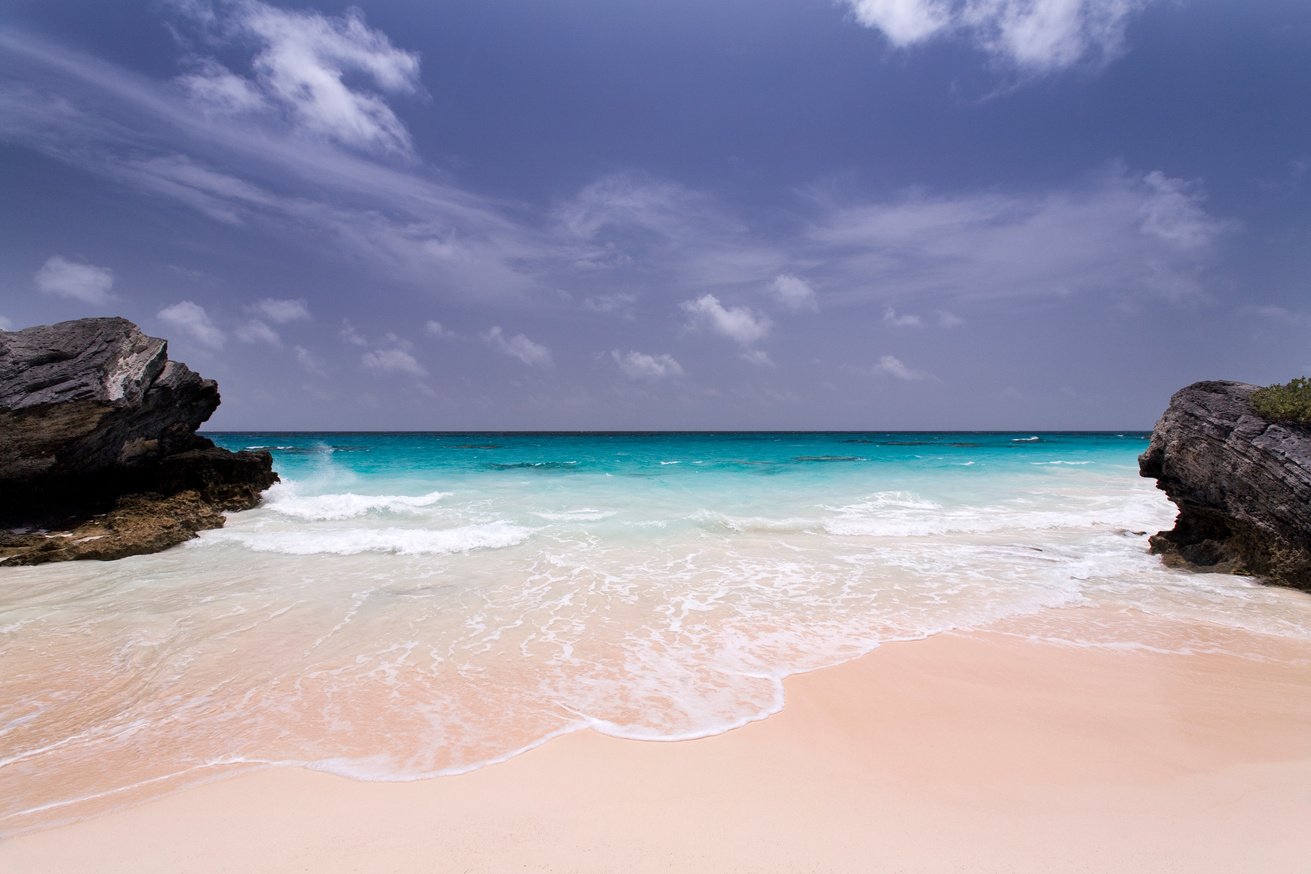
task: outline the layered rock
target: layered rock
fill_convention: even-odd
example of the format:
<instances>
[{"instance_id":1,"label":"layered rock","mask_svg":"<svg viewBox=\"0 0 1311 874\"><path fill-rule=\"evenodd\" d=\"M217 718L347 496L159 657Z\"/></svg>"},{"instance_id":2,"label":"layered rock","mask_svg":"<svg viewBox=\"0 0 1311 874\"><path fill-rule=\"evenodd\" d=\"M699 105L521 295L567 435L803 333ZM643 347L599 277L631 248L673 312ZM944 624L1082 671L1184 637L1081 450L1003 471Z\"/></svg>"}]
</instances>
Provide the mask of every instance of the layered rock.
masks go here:
<instances>
[{"instance_id":1,"label":"layered rock","mask_svg":"<svg viewBox=\"0 0 1311 874\"><path fill-rule=\"evenodd\" d=\"M1212 381L1195 383L1177 392L1154 430L1148 450L1138 459L1142 476L1153 477L1180 510L1174 528L1151 537L1151 549L1168 563L1194 569L1257 575L1272 581L1311 591L1311 428L1272 422L1255 412L1250 399L1258 387L1236 382Z\"/></svg>"},{"instance_id":2,"label":"layered rock","mask_svg":"<svg viewBox=\"0 0 1311 874\"><path fill-rule=\"evenodd\" d=\"M122 318L96 318L0 333L0 539L0 560L10 565L79 558L107 559L161 550L224 523L223 511L253 508L261 492L277 480L268 453L227 452L195 433L221 403L217 385L167 357L166 341L145 336L134 324Z\"/></svg>"}]
</instances>

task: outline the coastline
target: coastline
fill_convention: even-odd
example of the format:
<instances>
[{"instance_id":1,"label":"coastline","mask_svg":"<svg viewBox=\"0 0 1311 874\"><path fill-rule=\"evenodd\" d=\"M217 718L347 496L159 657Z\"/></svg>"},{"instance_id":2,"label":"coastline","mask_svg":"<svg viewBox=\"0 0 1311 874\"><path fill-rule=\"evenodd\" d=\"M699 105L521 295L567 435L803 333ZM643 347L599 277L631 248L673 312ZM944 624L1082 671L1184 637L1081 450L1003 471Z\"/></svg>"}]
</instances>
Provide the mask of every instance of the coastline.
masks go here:
<instances>
[{"instance_id":1,"label":"coastline","mask_svg":"<svg viewBox=\"0 0 1311 874\"><path fill-rule=\"evenodd\" d=\"M1304 871L1311 852L1311 673L1311 642L1225 631L1222 650L1177 653L1130 647L1076 647L1037 639L1024 619L989 628L885 645L854 662L788 678L783 712L728 733L694 741L665 743L619 740L587 731L566 735L501 764L458 776L408 783L365 783L301 769L268 769L203 784L72 824L20 835L0 843L0 868L16 871L420 870L1007 871ZM1055 611L1063 621L1147 622L1127 614L1091 617L1071 608ZM1191 641L1209 630L1199 623L1168 622Z\"/></svg>"}]
</instances>

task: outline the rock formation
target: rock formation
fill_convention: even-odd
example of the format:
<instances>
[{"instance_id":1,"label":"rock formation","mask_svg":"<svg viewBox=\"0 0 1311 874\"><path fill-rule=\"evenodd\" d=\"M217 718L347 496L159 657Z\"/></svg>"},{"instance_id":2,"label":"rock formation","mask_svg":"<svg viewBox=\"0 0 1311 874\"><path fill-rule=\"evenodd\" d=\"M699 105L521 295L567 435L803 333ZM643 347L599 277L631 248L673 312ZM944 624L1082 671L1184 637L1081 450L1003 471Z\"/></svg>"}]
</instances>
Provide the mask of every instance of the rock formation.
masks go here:
<instances>
[{"instance_id":1,"label":"rock formation","mask_svg":"<svg viewBox=\"0 0 1311 874\"><path fill-rule=\"evenodd\" d=\"M1139 461L1141 475L1153 478L1180 510L1174 529L1153 535L1150 547L1169 564L1203 570L1254 575L1311 592L1311 428L1271 422L1254 411L1250 399L1257 386L1234 382L1210 381L1196 383L1176 392L1152 435L1150 445Z\"/></svg>"},{"instance_id":2,"label":"rock formation","mask_svg":"<svg viewBox=\"0 0 1311 874\"><path fill-rule=\"evenodd\" d=\"M194 432L220 405L217 384L168 359L166 341L145 336L134 324L122 318L95 318L0 333L0 565L29 564L80 558L110 559L161 550L224 523L223 511L255 507L262 491L278 480L267 452L227 452Z\"/></svg>"}]
</instances>

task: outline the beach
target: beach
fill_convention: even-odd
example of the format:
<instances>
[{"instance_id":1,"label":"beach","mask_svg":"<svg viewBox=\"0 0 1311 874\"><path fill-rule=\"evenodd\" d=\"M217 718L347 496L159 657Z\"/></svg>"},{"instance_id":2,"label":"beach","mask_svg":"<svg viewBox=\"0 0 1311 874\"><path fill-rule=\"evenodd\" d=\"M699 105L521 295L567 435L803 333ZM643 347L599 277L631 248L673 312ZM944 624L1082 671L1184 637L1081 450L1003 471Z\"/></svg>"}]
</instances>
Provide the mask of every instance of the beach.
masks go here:
<instances>
[{"instance_id":1,"label":"beach","mask_svg":"<svg viewBox=\"0 0 1311 874\"><path fill-rule=\"evenodd\" d=\"M11 838L0 845L0 867L10 871L983 871L1304 872L1311 852L1311 646L1257 636L1222 641L1246 654L1152 652L1143 648L1081 647L1037 640L1021 622L885 646L851 663L789 678L786 705L779 714L709 739L669 743L621 740L586 731L558 738L509 761L462 775L405 783L366 783L302 769L271 769L201 785L81 822ZM1058 622L1075 627L1090 619L1071 609ZM1146 616L1097 617L1156 626ZM1177 632L1195 642L1206 630L1179 626Z\"/></svg>"}]
</instances>

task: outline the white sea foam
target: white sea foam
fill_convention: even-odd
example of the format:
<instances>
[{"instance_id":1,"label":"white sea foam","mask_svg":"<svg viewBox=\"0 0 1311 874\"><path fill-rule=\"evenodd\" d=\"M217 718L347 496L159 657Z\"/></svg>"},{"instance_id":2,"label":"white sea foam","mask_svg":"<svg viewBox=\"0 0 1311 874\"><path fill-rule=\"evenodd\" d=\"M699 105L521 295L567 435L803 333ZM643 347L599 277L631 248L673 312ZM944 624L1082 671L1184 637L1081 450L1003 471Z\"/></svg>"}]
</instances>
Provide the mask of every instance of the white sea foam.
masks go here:
<instances>
[{"instance_id":1,"label":"white sea foam","mask_svg":"<svg viewBox=\"0 0 1311 874\"><path fill-rule=\"evenodd\" d=\"M274 486L266 495L263 506L279 514L309 521L336 521L383 513L410 513L425 509L450 496L448 492L435 491L416 496L390 495L366 495L351 493L311 495L299 495L294 487L279 484Z\"/></svg>"},{"instance_id":2,"label":"white sea foam","mask_svg":"<svg viewBox=\"0 0 1311 874\"><path fill-rule=\"evenodd\" d=\"M588 522L599 521L610 518L617 514L613 511L598 510L591 508L580 508L578 509L554 512L534 511L533 515L548 521L563 522Z\"/></svg>"},{"instance_id":3,"label":"white sea foam","mask_svg":"<svg viewBox=\"0 0 1311 874\"><path fill-rule=\"evenodd\" d=\"M503 522L494 522L489 524L464 526L451 529L389 528L360 528L282 531L221 529L208 532L187 545L199 547L220 544L237 544L253 551L291 555L355 555L363 553L392 553L402 555L439 555L510 547L523 543L533 533L530 529Z\"/></svg>"}]
</instances>

